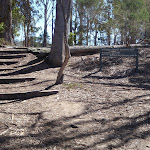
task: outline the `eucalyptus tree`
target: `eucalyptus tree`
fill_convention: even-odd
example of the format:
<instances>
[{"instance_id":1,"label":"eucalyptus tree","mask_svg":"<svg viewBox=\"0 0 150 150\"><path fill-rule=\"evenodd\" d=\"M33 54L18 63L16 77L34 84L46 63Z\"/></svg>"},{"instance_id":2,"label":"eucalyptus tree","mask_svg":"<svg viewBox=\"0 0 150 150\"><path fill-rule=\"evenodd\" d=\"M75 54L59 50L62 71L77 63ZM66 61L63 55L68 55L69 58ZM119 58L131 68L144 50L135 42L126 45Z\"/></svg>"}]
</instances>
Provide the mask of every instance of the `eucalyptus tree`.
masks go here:
<instances>
[{"instance_id":1,"label":"eucalyptus tree","mask_svg":"<svg viewBox=\"0 0 150 150\"><path fill-rule=\"evenodd\" d=\"M113 23L112 25L113 21L112 6L112 0L106 0L106 2L104 6L104 10L105 14L104 12L105 16L104 14L106 20L105 27L106 34L107 36L106 41L107 39L107 45L110 45L111 43L111 37L113 25Z\"/></svg>"},{"instance_id":2,"label":"eucalyptus tree","mask_svg":"<svg viewBox=\"0 0 150 150\"><path fill-rule=\"evenodd\" d=\"M3 30L1 30L0 34L0 38L4 38L3 39L11 44L12 44L12 0L7 0L3 1L5 0L0 0L1 7L0 8L0 20L1 28L3 28Z\"/></svg>"},{"instance_id":3,"label":"eucalyptus tree","mask_svg":"<svg viewBox=\"0 0 150 150\"><path fill-rule=\"evenodd\" d=\"M57 0L56 9L56 20L55 25L54 38L52 44L51 51L49 55L48 59L51 65L55 66L56 67L61 66L61 67L58 73L57 77L56 84L59 84L63 82L63 72L69 60L70 56L70 51L68 43L68 39L69 25L70 13L72 0Z\"/></svg>"},{"instance_id":4,"label":"eucalyptus tree","mask_svg":"<svg viewBox=\"0 0 150 150\"><path fill-rule=\"evenodd\" d=\"M148 19L149 18L147 22L146 21L145 30L144 37L142 38L150 40L150 0L145 0L146 7L149 15Z\"/></svg>"},{"instance_id":5,"label":"eucalyptus tree","mask_svg":"<svg viewBox=\"0 0 150 150\"><path fill-rule=\"evenodd\" d=\"M79 25L78 20L78 13L76 0L73 0L72 3L71 11L70 22L70 31L69 44L72 45L77 45L77 35L78 23Z\"/></svg>"},{"instance_id":6,"label":"eucalyptus tree","mask_svg":"<svg viewBox=\"0 0 150 150\"><path fill-rule=\"evenodd\" d=\"M32 33L37 31L37 27L36 29L35 24L36 24L35 17L36 19L38 15L38 11L35 6L35 1L33 0L15 0L17 1L17 5L21 12L22 17L22 21L21 23L23 27L24 33L24 37L25 37L24 41L24 45L28 47L29 45L30 47L30 38Z\"/></svg>"},{"instance_id":7,"label":"eucalyptus tree","mask_svg":"<svg viewBox=\"0 0 150 150\"><path fill-rule=\"evenodd\" d=\"M140 38L140 34L143 30L143 28L145 25L145 23L148 19L149 14L148 13L144 0L114 0L114 4L113 2L114 7L113 11L115 19L115 21L120 31L121 35L122 44L126 44L127 45L131 44L136 43L136 40Z\"/></svg>"},{"instance_id":8,"label":"eucalyptus tree","mask_svg":"<svg viewBox=\"0 0 150 150\"><path fill-rule=\"evenodd\" d=\"M81 45L82 45L84 40L86 40L86 45L88 45L89 39L89 37L94 37L94 41L95 45L96 45L98 29L99 27L99 17L102 10L103 0L76 0L77 4L78 11L79 17L79 31L78 29L79 36L79 40L78 44ZM93 35L90 35L91 34ZM87 38L84 38L85 37Z\"/></svg>"},{"instance_id":9,"label":"eucalyptus tree","mask_svg":"<svg viewBox=\"0 0 150 150\"><path fill-rule=\"evenodd\" d=\"M39 8L40 6L41 13L43 17L44 15L44 34L43 38L44 36L43 43L43 47L46 47L47 45L47 38L48 34L47 30L50 19L50 15L53 13L54 1L56 0L36 0L36 3ZM53 20L53 14L52 16L52 22ZM52 25L53 27L53 22Z\"/></svg>"},{"instance_id":10,"label":"eucalyptus tree","mask_svg":"<svg viewBox=\"0 0 150 150\"><path fill-rule=\"evenodd\" d=\"M12 0L12 35L14 45L15 43L15 38L16 36L20 36L20 32L19 31L21 30L21 26L24 20L24 17L19 6L19 4L17 0Z\"/></svg>"},{"instance_id":11,"label":"eucalyptus tree","mask_svg":"<svg viewBox=\"0 0 150 150\"><path fill-rule=\"evenodd\" d=\"M54 36L51 48L51 51L48 57L48 60L51 65L57 67L62 66L63 63L65 59L66 54L65 50L66 48L65 43L68 43L69 24L70 12L71 4L71 0L57 0L56 7L56 18L55 25Z\"/></svg>"},{"instance_id":12,"label":"eucalyptus tree","mask_svg":"<svg viewBox=\"0 0 150 150\"><path fill-rule=\"evenodd\" d=\"M24 28L25 42L25 46L27 46L27 48L30 44L30 36L29 38L31 23L32 17L31 19L32 16L31 15L32 7L31 9L31 4L29 0L24 0L26 1L21 0L20 3L21 4L20 7L24 16Z\"/></svg>"}]
</instances>

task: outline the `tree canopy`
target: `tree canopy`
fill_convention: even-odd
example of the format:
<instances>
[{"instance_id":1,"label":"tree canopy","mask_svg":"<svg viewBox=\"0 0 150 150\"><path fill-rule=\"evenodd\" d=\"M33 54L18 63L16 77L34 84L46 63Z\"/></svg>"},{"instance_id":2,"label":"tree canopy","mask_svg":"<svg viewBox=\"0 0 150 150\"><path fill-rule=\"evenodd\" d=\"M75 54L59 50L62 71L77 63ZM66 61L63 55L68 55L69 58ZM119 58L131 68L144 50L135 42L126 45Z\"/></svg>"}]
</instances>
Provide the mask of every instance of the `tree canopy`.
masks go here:
<instances>
[{"instance_id":1,"label":"tree canopy","mask_svg":"<svg viewBox=\"0 0 150 150\"><path fill-rule=\"evenodd\" d=\"M87 0L72 0L72 5L70 13L70 24L69 45L102 45L125 44L139 43L142 40L146 40L150 39L150 0ZM0 38L3 38L7 41L11 41L15 42L16 37L21 36L20 33L23 33L22 41L25 46L35 46L38 45L34 43L38 42L42 44L41 45L45 46L52 43L54 23L56 18L56 0L9 0L7 4L2 0L1 1L2 6L0 9ZM43 24L37 24L42 19L44 19ZM4 33L7 33L10 37L9 39ZM9 19L8 15L6 16L7 13L13 20ZM48 39L48 35L51 40L51 43ZM8 31L8 27L10 28Z\"/></svg>"}]
</instances>

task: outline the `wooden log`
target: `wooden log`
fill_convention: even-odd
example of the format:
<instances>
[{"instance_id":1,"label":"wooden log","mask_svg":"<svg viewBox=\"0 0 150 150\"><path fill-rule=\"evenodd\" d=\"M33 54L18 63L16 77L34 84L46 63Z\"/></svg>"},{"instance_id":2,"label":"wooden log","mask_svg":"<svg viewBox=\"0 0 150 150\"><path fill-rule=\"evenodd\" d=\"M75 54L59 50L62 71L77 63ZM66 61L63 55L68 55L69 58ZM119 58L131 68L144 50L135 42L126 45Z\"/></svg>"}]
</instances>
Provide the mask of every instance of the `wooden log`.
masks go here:
<instances>
[{"instance_id":1,"label":"wooden log","mask_svg":"<svg viewBox=\"0 0 150 150\"><path fill-rule=\"evenodd\" d=\"M122 45L112 46L108 46L110 45L106 46L70 46L70 51L71 55L75 56L84 55L91 54L100 53L100 49L101 49L104 48L102 49L107 48L112 48L119 47L117 48L124 47Z\"/></svg>"},{"instance_id":2,"label":"wooden log","mask_svg":"<svg viewBox=\"0 0 150 150\"><path fill-rule=\"evenodd\" d=\"M118 48L127 47L124 45L115 45L111 46L69 46L70 52L72 56L77 56L91 54L100 53L100 49L103 48L103 49L106 48ZM32 47L28 48L28 51L32 52L37 55L38 55L38 54L43 56L44 54L44 57L45 57L44 53L45 54L49 54L51 49L50 47L48 48L35 48L37 47L31 48ZM143 48L150 47L150 45L149 45L134 44L130 45L130 47L135 48Z\"/></svg>"},{"instance_id":3,"label":"wooden log","mask_svg":"<svg viewBox=\"0 0 150 150\"><path fill-rule=\"evenodd\" d=\"M86 54L99 53L100 51L101 46L70 46L70 51L71 55L82 55Z\"/></svg>"},{"instance_id":4,"label":"wooden log","mask_svg":"<svg viewBox=\"0 0 150 150\"><path fill-rule=\"evenodd\" d=\"M53 95L58 93L58 91L56 90L42 90L44 91L39 91L25 92L20 92L6 93L0 93L0 100L15 100L19 101L28 99L33 98L47 96ZM3 102L1 103L0 101L0 104L4 103ZM7 102L10 103L12 102Z\"/></svg>"},{"instance_id":5,"label":"wooden log","mask_svg":"<svg viewBox=\"0 0 150 150\"><path fill-rule=\"evenodd\" d=\"M76 55L86 53L84 54L91 53L100 53L100 49L104 48L102 49L109 48L124 48L127 46L125 45L114 45L110 46L108 45L106 46L70 46L70 51L71 55ZM131 43L130 48L145 48L150 47L150 45L146 45L136 44L132 44Z\"/></svg>"}]
</instances>

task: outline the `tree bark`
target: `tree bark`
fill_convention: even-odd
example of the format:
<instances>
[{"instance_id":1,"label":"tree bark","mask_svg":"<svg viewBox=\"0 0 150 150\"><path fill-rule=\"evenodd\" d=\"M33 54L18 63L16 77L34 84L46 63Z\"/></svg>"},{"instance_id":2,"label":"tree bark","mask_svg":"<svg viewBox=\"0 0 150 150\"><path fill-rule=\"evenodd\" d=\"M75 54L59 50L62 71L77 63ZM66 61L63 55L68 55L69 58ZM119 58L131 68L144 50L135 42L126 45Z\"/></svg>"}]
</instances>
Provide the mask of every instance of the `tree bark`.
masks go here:
<instances>
[{"instance_id":1,"label":"tree bark","mask_svg":"<svg viewBox=\"0 0 150 150\"><path fill-rule=\"evenodd\" d=\"M12 7L11 9L12 5L12 0L0 0L1 7L0 10L0 22L4 22L5 26L5 32L1 33L0 34L0 38L5 38L3 39L11 44L12 44Z\"/></svg>"},{"instance_id":2,"label":"tree bark","mask_svg":"<svg viewBox=\"0 0 150 150\"><path fill-rule=\"evenodd\" d=\"M63 13L64 23L64 37L65 53L65 59L58 73L57 79L55 84L59 84L63 83L63 76L64 78L63 72L68 62L70 57L71 57L70 52L69 46L68 43L68 36L67 38L68 31L67 33L69 26L67 26L69 21L70 16L71 0L69 0L69 2L67 6L68 6L67 10L65 10L64 5L65 4L61 2L61 0L60 1Z\"/></svg>"},{"instance_id":3,"label":"tree bark","mask_svg":"<svg viewBox=\"0 0 150 150\"><path fill-rule=\"evenodd\" d=\"M63 76L64 78L63 72L68 62L70 57L71 57L70 54L70 50L68 45L69 44L65 42L65 50L66 54L64 62L61 67L58 73L56 83L54 84L59 84L63 83Z\"/></svg>"},{"instance_id":4,"label":"tree bark","mask_svg":"<svg viewBox=\"0 0 150 150\"><path fill-rule=\"evenodd\" d=\"M47 45L47 21L48 23L47 17L47 13L48 9L47 11L48 7L47 9L48 1L49 0L46 0L46 3L44 5L44 10L45 8L44 13L44 34L43 47L46 47Z\"/></svg>"},{"instance_id":5,"label":"tree bark","mask_svg":"<svg viewBox=\"0 0 150 150\"><path fill-rule=\"evenodd\" d=\"M76 11L75 22L74 20L75 24L74 29L73 28L74 34L74 45L77 45L77 32L76 34L77 26L77 13Z\"/></svg>"},{"instance_id":6,"label":"tree bark","mask_svg":"<svg viewBox=\"0 0 150 150\"><path fill-rule=\"evenodd\" d=\"M82 45L83 43L83 6L82 2L79 6L79 15L80 21L79 34L79 40L78 45Z\"/></svg>"},{"instance_id":7,"label":"tree bark","mask_svg":"<svg viewBox=\"0 0 150 150\"><path fill-rule=\"evenodd\" d=\"M86 17L87 21L86 34L86 45L88 45L89 35L89 21L90 23L89 18L87 13L87 19Z\"/></svg>"},{"instance_id":8,"label":"tree bark","mask_svg":"<svg viewBox=\"0 0 150 150\"><path fill-rule=\"evenodd\" d=\"M29 47L30 45L30 33L31 19L31 12L30 1L28 0L25 2L24 0L23 4L23 8L22 12L25 17L24 26L24 34L25 38L24 43L25 47Z\"/></svg>"},{"instance_id":9,"label":"tree bark","mask_svg":"<svg viewBox=\"0 0 150 150\"><path fill-rule=\"evenodd\" d=\"M72 16L73 18L72 14L73 16L72 11L73 11L72 7L72 3L71 5L70 8L71 6L70 11L70 32L74 31L73 30L72 23Z\"/></svg>"},{"instance_id":10,"label":"tree bark","mask_svg":"<svg viewBox=\"0 0 150 150\"><path fill-rule=\"evenodd\" d=\"M120 34L121 32L121 43L119 44L123 45L124 43L124 34L122 28Z\"/></svg>"},{"instance_id":11,"label":"tree bark","mask_svg":"<svg viewBox=\"0 0 150 150\"><path fill-rule=\"evenodd\" d=\"M114 45L116 45L117 38L117 34L115 32L114 34Z\"/></svg>"},{"instance_id":12,"label":"tree bark","mask_svg":"<svg viewBox=\"0 0 150 150\"><path fill-rule=\"evenodd\" d=\"M110 30L111 29L108 29L107 32L107 44L110 45L111 45L111 40L110 33L111 35Z\"/></svg>"},{"instance_id":13,"label":"tree bark","mask_svg":"<svg viewBox=\"0 0 150 150\"><path fill-rule=\"evenodd\" d=\"M63 63L65 58L65 51L64 34L64 20L63 11L61 5L60 0L57 0L56 9L56 18L55 27L54 36L52 44L51 51L48 57L48 61L51 65L55 67L59 67L62 66ZM63 0L63 6L65 14L67 14L69 2L68 0ZM68 37L69 21L67 21L67 22L67 26L66 24L67 28L66 34Z\"/></svg>"},{"instance_id":14,"label":"tree bark","mask_svg":"<svg viewBox=\"0 0 150 150\"><path fill-rule=\"evenodd\" d=\"M98 33L97 29L97 25L95 23L95 30L94 43L95 47L97 44L97 33Z\"/></svg>"},{"instance_id":15,"label":"tree bark","mask_svg":"<svg viewBox=\"0 0 150 150\"><path fill-rule=\"evenodd\" d=\"M29 35L30 29L30 22L29 20L27 27L27 44L26 42L27 45L25 46L29 47L30 45L30 39Z\"/></svg>"},{"instance_id":16,"label":"tree bark","mask_svg":"<svg viewBox=\"0 0 150 150\"><path fill-rule=\"evenodd\" d=\"M52 42L53 40L53 35L54 25L54 21L53 16L54 18L53 14L54 10L54 0L53 0L52 4L53 2L52 7Z\"/></svg>"}]
</instances>

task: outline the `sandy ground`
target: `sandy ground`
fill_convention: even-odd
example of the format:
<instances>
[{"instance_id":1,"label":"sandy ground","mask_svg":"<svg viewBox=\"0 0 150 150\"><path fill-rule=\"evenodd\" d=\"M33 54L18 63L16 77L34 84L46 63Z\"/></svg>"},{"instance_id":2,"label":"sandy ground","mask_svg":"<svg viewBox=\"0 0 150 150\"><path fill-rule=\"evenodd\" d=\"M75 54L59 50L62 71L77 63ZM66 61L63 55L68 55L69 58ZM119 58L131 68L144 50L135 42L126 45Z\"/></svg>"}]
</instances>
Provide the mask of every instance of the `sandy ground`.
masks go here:
<instances>
[{"instance_id":1,"label":"sandy ground","mask_svg":"<svg viewBox=\"0 0 150 150\"><path fill-rule=\"evenodd\" d=\"M135 72L135 58L103 58L103 69L101 73L99 70L99 54L88 56L72 57L64 73L64 83L60 85L54 85L59 68L51 68L43 59L39 59L31 53L28 53L22 49L18 50L14 49L0 48L0 150L85 150L150 150L150 48L139 49L140 54L139 61L139 73Z\"/></svg>"}]
</instances>

